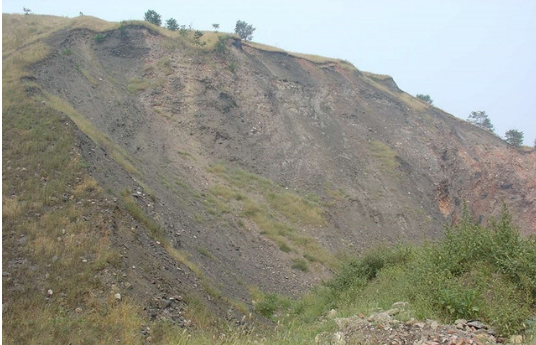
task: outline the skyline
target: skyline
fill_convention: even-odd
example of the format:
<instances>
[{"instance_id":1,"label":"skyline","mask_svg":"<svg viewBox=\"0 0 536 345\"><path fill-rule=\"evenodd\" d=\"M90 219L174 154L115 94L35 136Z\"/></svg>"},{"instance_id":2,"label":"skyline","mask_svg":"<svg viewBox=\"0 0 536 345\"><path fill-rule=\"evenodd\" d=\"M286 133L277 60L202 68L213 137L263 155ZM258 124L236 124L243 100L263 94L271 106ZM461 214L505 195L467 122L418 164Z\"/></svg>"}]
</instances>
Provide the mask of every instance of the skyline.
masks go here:
<instances>
[{"instance_id":1,"label":"skyline","mask_svg":"<svg viewBox=\"0 0 536 345\"><path fill-rule=\"evenodd\" d=\"M268 3L245 2L234 0L223 2L204 0L179 5L169 0L146 3L139 1L117 1L109 4L101 0L77 3L61 0L51 1L24 1L8 0L2 2L2 13L22 13L23 7L30 8L34 13L73 17L82 12L108 21L141 20L148 9L152 9L162 15L163 22L173 16L181 24L191 25L197 29L211 31L213 23L219 23L221 32L233 32L236 20L243 20L255 26L253 41L296 52L348 60L360 70L392 76L401 89L411 94L429 94L435 106L465 121L472 111L486 111L497 133L502 138L507 130L514 129L524 132L524 145L533 147L536 136L536 101L530 87L536 78L536 25L536 2L518 1L427 1L381 1L371 4L364 1L290 1L275 0Z\"/></svg>"}]
</instances>

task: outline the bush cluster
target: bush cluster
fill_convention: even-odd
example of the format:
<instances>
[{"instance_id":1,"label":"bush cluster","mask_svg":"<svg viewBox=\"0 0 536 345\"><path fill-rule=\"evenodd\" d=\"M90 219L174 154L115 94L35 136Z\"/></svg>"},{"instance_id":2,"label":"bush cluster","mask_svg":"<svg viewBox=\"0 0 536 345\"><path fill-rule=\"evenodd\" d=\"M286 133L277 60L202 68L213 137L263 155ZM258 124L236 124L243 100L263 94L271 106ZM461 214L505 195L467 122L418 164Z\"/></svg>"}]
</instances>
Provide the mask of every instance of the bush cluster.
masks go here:
<instances>
[{"instance_id":1,"label":"bush cluster","mask_svg":"<svg viewBox=\"0 0 536 345\"><path fill-rule=\"evenodd\" d=\"M327 303L324 311L335 302L338 306L351 305L370 305L385 301L386 305L401 299L411 302L417 317L442 319L451 322L458 318L478 319L491 325L505 336L520 331L530 323L530 316L534 314L536 303L536 239L522 237L513 223L511 215L505 207L500 218L491 220L487 226L476 223L466 210L457 225L446 228L445 239L437 243L427 243L420 247L403 246L371 250L361 257L347 260L334 278L325 284L331 298L323 299Z\"/></svg>"}]
</instances>

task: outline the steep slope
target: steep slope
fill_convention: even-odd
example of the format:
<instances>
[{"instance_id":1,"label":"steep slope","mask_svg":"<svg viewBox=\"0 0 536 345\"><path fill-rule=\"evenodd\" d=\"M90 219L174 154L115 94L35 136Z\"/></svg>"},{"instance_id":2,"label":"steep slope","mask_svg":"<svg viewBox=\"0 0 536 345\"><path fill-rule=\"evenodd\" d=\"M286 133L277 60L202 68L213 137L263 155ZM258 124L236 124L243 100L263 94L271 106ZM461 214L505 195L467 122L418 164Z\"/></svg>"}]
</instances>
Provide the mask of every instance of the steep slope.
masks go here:
<instances>
[{"instance_id":1,"label":"steep slope","mask_svg":"<svg viewBox=\"0 0 536 345\"><path fill-rule=\"evenodd\" d=\"M217 35L206 34L209 44L199 48L189 39L138 22L112 26L101 32L88 24L77 23L42 38L39 42L47 47L49 54L32 65L22 80L28 97L69 116L81 131L77 135L77 147L91 176L118 201L118 207L129 211L144 241L121 260L129 268L140 251L152 250L151 258L165 257L165 272L179 266L184 273L172 274L165 285L170 295L202 285L207 300L229 296L238 309L251 304L257 289L297 296L330 275L337 265L336 254L365 248L377 243L433 239L441 236L443 225L458 219L463 199L484 222L501 211L502 201L506 202L525 235L536 232L536 152L515 150L493 135L419 101L399 89L390 77L362 72L342 61L292 54L245 43L224 35L216 46ZM152 265L144 279L140 279L140 287L155 280L158 265ZM128 245L120 235L112 238L116 244ZM185 282L174 288L173 279Z\"/></svg>"},{"instance_id":2,"label":"steep slope","mask_svg":"<svg viewBox=\"0 0 536 345\"><path fill-rule=\"evenodd\" d=\"M283 202L280 186L302 196L309 195L322 212L322 219L316 222L296 221L283 215L279 222L304 233L332 254L352 247L363 248L377 242L434 238L440 235L443 226L457 217L462 200L467 200L473 212L485 218L498 213L503 200L509 204L524 233L532 233L536 228L534 152L523 153L509 147L497 137L420 102L399 90L390 78L361 72L333 61L319 63L285 53L262 50L228 38L224 55L193 46L186 39L165 37L141 25L130 25L98 35L85 29L57 32L47 43L53 51L49 58L33 67L33 79L59 101L65 102L98 133L102 133L110 143L98 142L96 150L86 149L84 154L99 181L117 194L143 186L154 196L143 206L164 228L171 241L193 253L214 278L237 292L236 281L282 291L303 291L304 285L323 275L322 270L309 274L290 270L289 262L305 252L301 249L282 251L275 235L268 239L258 233L269 232L255 217L244 215L249 202L272 204L270 217L277 218L277 204ZM276 182L268 187L251 188L255 180L237 182L227 175L237 167ZM120 152L125 170L121 171L107 163L108 150ZM242 193L245 200L228 200L228 192ZM200 254L206 249L211 255Z\"/></svg>"}]
</instances>

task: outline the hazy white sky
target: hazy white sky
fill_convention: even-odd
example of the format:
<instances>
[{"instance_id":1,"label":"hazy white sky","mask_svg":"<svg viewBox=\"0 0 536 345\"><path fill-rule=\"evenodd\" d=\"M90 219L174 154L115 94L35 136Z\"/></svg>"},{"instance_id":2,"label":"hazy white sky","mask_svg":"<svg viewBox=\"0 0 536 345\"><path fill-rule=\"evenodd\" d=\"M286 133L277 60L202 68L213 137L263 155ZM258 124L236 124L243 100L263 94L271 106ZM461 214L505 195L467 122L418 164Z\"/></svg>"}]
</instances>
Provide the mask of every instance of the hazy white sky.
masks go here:
<instances>
[{"instance_id":1,"label":"hazy white sky","mask_svg":"<svg viewBox=\"0 0 536 345\"><path fill-rule=\"evenodd\" d=\"M72 17L80 12L110 21L141 19L149 8L162 15L163 20L173 17L181 24L191 24L195 29L210 30L213 23L220 23L220 31L232 32L237 19L243 20L255 26L254 41L279 47L290 51L320 55L348 60L361 70L391 75L403 90L414 95L418 93L429 94L437 107L465 120L472 110L486 110L499 135L503 136L506 131L513 128L525 132L525 145L533 146L536 138L536 94L532 86L536 83L536 0L379 0L375 1L357 0L273 0L267 1L211 0L172 1L168 0L132 1L3 0L2 13L22 13L22 8L27 7L37 14L48 14Z\"/></svg>"}]
</instances>

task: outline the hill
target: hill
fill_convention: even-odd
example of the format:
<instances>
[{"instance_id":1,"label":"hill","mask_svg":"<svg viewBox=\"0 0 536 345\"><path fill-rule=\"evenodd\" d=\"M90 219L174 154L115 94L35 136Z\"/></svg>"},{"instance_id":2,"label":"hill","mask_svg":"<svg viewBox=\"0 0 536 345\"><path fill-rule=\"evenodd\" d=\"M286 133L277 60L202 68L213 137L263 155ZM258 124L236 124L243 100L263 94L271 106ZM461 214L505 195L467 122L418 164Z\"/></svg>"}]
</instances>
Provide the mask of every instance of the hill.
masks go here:
<instances>
[{"instance_id":1,"label":"hill","mask_svg":"<svg viewBox=\"0 0 536 345\"><path fill-rule=\"evenodd\" d=\"M5 309L4 329L29 343L41 331L52 339L69 336L74 327L81 329L79 339L98 338L104 331L106 344L114 339L139 339L139 326L150 320L164 320L175 325L205 328L223 317L240 324L266 292L297 298L338 270L343 254L354 254L376 245L441 239L444 225L459 221L464 200L475 218L484 223L500 215L504 201L525 236L536 232L536 152L513 149L494 135L420 101L399 89L391 77L360 71L345 61L285 52L258 44L242 42L232 35L205 33L199 45L192 38L141 22L107 23L89 16L72 19L54 17L3 15L3 258ZM43 320L54 322L53 333ZM22 325L16 320L37 320ZM109 324L119 325L109 332Z\"/></svg>"}]
</instances>

